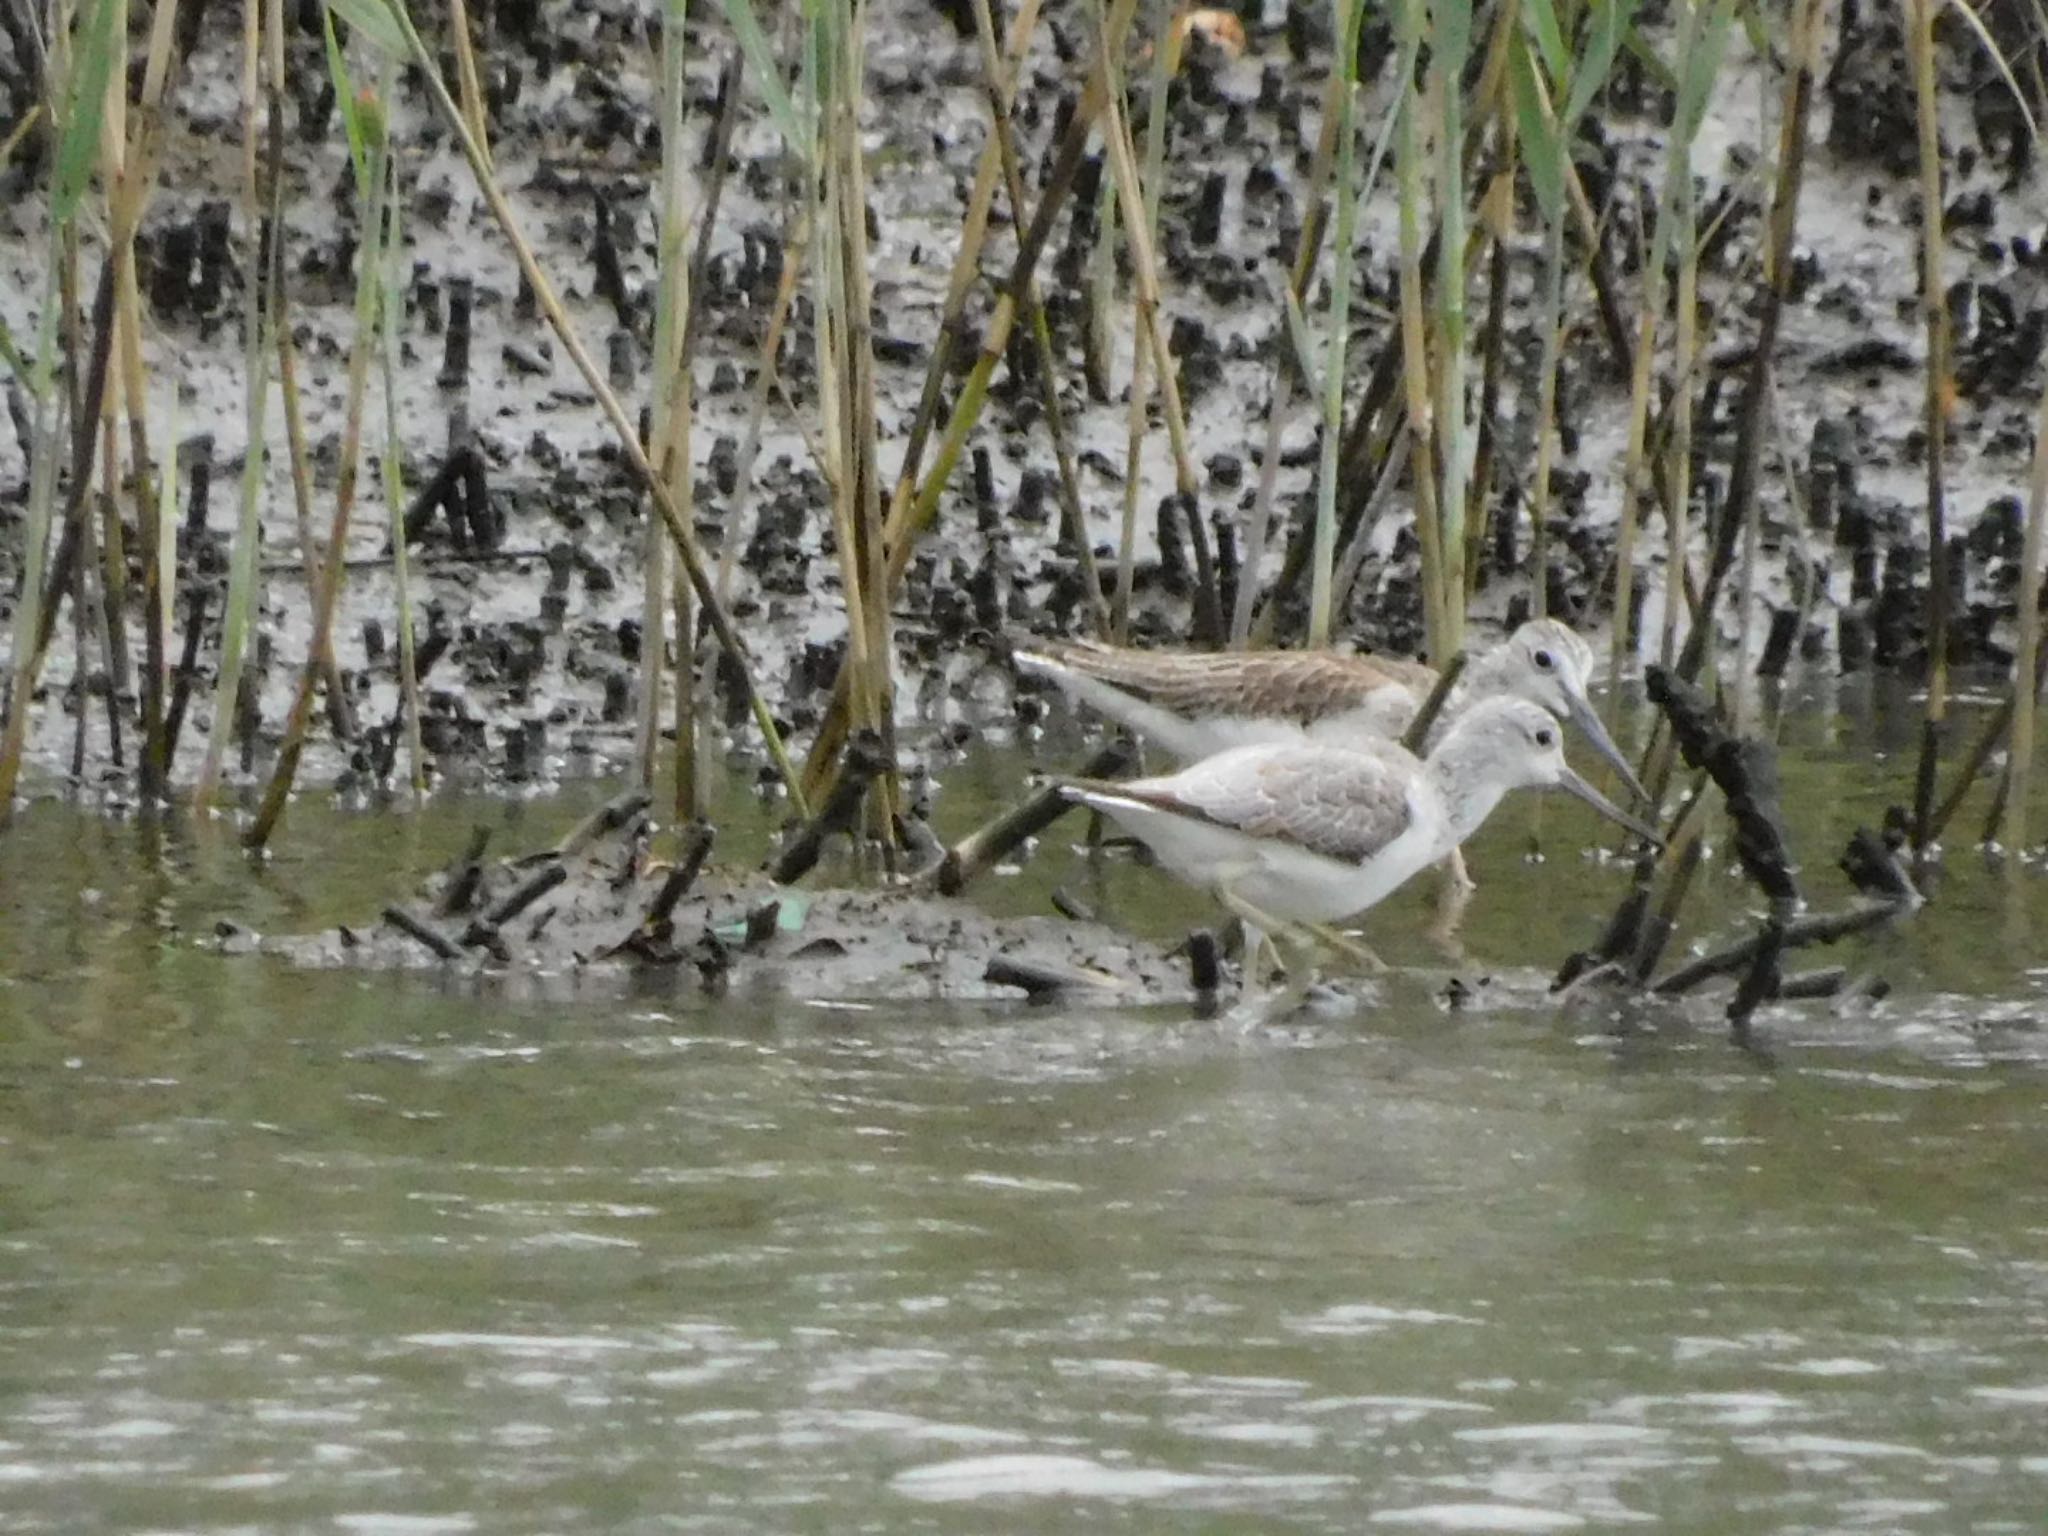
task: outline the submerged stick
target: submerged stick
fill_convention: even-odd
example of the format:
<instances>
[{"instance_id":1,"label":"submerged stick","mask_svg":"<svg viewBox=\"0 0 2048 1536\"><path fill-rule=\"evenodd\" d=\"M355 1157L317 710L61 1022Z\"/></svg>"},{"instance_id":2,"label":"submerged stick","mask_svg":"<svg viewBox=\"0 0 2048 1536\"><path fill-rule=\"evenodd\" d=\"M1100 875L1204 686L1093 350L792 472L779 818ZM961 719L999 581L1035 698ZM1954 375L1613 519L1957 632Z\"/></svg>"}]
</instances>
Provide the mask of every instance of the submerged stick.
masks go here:
<instances>
[{"instance_id":1,"label":"submerged stick","mask_svg":"<svg viewBox=\"0 0 2048 1536\"><path fill-rule=\"evenodd\" d=\"M1075 805L1056 786L1048 785L1020 804L998 816L949 848L938 868L935 881L942 895L958 895L966 885L1031 837L1038 835ZM1128 770L1135 761L1135 750L1127 739L1120 737L1094 754L1075 776L1089 778L1114 778Z\"/></svg>"},{"instance_id":2,"label":"submerged stick","mask_svg":"<svg viewBox=\"0 0 2048 1536\"><path fill-rule=\"evenodd\" d=\"M1899 916L1903 908L1892 902L1863 904L1835 912L1806 917L1784 925L1778 940L1778 952L1818 944L1830 944L1876 927ZM1752 969L1767 940L1762 933L1692 962L1666 975L1649 989L1657 996L1678 996L1710 980ZM1782 985L1774 995L1782 995Z\"/></svg>"}]
</instances>

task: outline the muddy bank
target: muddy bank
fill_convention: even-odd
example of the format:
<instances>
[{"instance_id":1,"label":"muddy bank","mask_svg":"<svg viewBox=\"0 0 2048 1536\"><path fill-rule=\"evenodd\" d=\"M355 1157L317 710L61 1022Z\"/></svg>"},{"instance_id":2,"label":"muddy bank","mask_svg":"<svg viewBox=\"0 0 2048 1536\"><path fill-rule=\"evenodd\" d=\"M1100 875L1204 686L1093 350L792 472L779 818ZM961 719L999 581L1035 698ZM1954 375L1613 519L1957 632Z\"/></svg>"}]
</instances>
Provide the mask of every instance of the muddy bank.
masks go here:
<instances>
[{"instance_id":1,"label":"muddy bank","mask_svg":"<svg viewBox=\"0 0 2048 1536\"><path fill-rule=\"evenodd\" d=\"M614 803L550 850L490 859L481 834L464 860L419 891L388 902L375 922L298 936L258 936L224 922L214 936L222 953L270 953L306 966L433 970L444 974L503 977L567 972L686 993L768 989L810 1000L1020 999L1076 1005L1213 1004L1224 981L1212 936L1203 932L1176 950L1120 934L1098 922L1061 917L998 917L929 892L929 882L883 889L798 889L762 874L708 867L711 838L702 828L687 834L674 861L649 859L650 826L643 798Z\"/></svg>"},{"instance_id":2,"label":"muddy bank","mask_svg":"<svg viewBox=\"0 0 2048 1536\"><path fill-rule=\"evenodd\" d=\"M629 753L639 665L645 506L589 395L539 317L461 159L409 80L395 105L412 269L399 390L430 767L439 779L513 787L614 767ZM1921 362L1908 95L1891 20L1845 8L1829 52L1799 228L1799 276L1784 326L1751 602L1726 607L1726 637L1749 646L1741 668L1916 669L1925 662ZM1282 333L1281 291L1303 207L1329 41L1315 7L1253 6L1241 58L1198 42L1172 91L1161 233L1169 335L1203 477L1191 507L1178 496L1157 411L1138 462L1136 632L1151 642L1190 639L1205 564L1227 604L1241 567ZM743 466L761 339L790 239L780 141L748 92L717 178L709 155L694 165L693 207L720 196L704 240L692 447L698 531L732 569L731 602L776 715L800 750L819 718L845 645L825 484L805 439L818 406L812 310L799 296L755 459ZM655 254L650 17L633 5L557 0L485 14L482 63L494 150L525 230L628 403L647 400ZM141 234L154 429L161 459L175 441L185 513L176 634L190 636L190 702L176 779L187 779L210 717L225 555L243 462L240 311L252 246L237 200L234 16L215 7L199 28L165 148L164 184ZM2048 307L2042 178L1979 62L1957 47L1944 64L1958 390L1948 463L1956 660L2001 661L2009 641L2021 491ZM1014 695L1001 659L1011 631L1075 632L1086 622L1076 552L1064 538L1033 357L1014 348L895 609L900 716L935 732L1006 730L1043 706ZM871 17L866 120L879 431L891 463L914 415L986 115L975 45L926 6L906 3ZM294 107L285 234L319 528L334 491L356 243L343 141L314 32L289 39ZM1726 476L1778 83L1738 38L1697 155L1703 221L1720 220L1703 272L1706 350L1693 527L1702 527ZM1093 197L1075 197L1040 266L1091 545L1112 560L1126 487L1129 283L1107 318L1087 312ZM1594 631L1608 624L1626 388L1584 292L1574 292L1549 580L1553 607ZM392 779L398 712L389 514L372 499L355 522L337 646L353 736L322 741L300 780L307 790L368 791ZM1539 232L1526 217L1511 243L1480 628L1513 620L1527 605L1525 467L1532 462ZM246 781L265 774L310 630L290 480L275 409L262 481L263 591L238 763ZM1632 274L1669 103L1640 71L1623 73L1580 154L1617 273ZM132 665L76 649L69 617L59 622L33 745L50 783L68 769L83 707L87 782L127 794L132 738L117 765L102 699L113 692L133 736ZM1404 489L1358 538L1358 581L1343 597L1345 643L1412 650L1421 637L1415 536ZM1016 121L1027 178L1040 169L1090 40L1085 16L1051 15L1025 67ZM38 169L18 157L0 196L0 317L30 337L41 292ZM1394 208L1383 186L1361 217L1354 386L1392 335ZM1271 577L1314 504L1318 425L1299 405L1281 436L1276 525L1260 566ZM689 64L693 131L711 147L733 52L721 21L699 12ZM19 409L0 425L0 582L16 583L26 466ZM740 751L757 751L730 669L707 663L697 683ZM1001 198L968 326L978 333L1016 244ZM1648 524L1638 647L1655 652L1663 605L1661 534ZM1278 637L1297 633L1302 591L1280 594ZM1097 317L1113 338L1100 373L1084 341ZM1390 97L1384 56L1364 107L1375 119Z\"/></svg>"}]
</instances>

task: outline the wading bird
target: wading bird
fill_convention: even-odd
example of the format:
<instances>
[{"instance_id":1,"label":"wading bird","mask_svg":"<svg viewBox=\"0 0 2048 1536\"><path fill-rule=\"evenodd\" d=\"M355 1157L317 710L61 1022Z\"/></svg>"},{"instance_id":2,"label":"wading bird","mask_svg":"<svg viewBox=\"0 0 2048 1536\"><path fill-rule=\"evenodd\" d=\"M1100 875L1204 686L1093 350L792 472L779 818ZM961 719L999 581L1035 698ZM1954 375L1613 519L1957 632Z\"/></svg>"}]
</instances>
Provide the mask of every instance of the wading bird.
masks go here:
<instances>
[{"instance_id":1,"label":"wading bird","mask_svg":"<svg viewBox=\"0 0 2048 1536\"><path fill-rule=\"evenodd\" d=\"M1562 788L1637 835L1656 841L1656 833L1615 806L1567 766L1557 720L1527 700L1497 697L1474 704L1443 731L1426 760L1391 742L1361 738L1347 745L1307 740L1252 743L1211 755L1174 774L1126 781L1061 780L1063 794L1108 815L1151 848L1163 865L1183 880L1211 891L1246 924L1246 984L1257 986L1259 950L1279 935L1307 941L1301 927L1346 919L1372 908L1424 867L1444 858L1479 827L1507 792L1524 787ZM1308 984L1305 965L1291 991L1296 997Z\"/></svg>"}]
</instances>

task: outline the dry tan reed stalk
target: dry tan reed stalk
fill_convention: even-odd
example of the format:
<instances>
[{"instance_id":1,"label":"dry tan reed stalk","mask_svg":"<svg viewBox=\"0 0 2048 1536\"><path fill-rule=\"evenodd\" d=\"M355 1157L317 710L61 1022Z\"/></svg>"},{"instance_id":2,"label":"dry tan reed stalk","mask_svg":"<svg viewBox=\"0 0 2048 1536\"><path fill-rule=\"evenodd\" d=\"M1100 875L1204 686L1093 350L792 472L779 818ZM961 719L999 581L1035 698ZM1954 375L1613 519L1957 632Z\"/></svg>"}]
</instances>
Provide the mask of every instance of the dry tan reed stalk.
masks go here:
<instances>
[{"instance_id":1,"label":"dry tan reed stalk","mask_svg":"<svg viewBox=\"0 0 2048 1536\"><path fill-rule=\"evenodd\" d=\"M1259 479L1241 545L1239 575L1230 628L1230 644L1235 649L1249 645L1260 566L1271 525L1272 506L1277 487L1282 436L1294 404L1296 374L1284 354L1275 360ZM1334 67L1327 76L1321 110L1321 126L1307 181L1306 208L1283 301L1299 306L1303 301L1319 255L1325 216L1328 182L1333 170L1339 115L1336 104L1348 76Z\"/></svg>"},{"instance_id":2,"label":"dry tan reed stalk","mask_svg":"<svg viewBox=\"0 0 2048 1536\"><path fill-rule=\"evenodd\" d=\"M130 475L134 487L143 588L144 664L140 692L143 737L138 787L147 802L163 798L167 791L168 766L164 737L165 665L171 596L160 575L165 564L152 485L147 429L147 390L141 342L141 301L134 260L134 238L156 182L163 102L177 64L174 45L179 8L177 0L164 0L154 10L133 123L109 198L110 259L115 267L115 353L129 433Z\"/></svg>"},{"instance_id":3,"label":"dry tan reed stalk","mask_svg":"<svg viewBox=\"0 0 2048 1536\"><path fill-rule=\"evenodd\" d=\"M1354 172L1356 149L1356 63L1364 0L1344 0L1338 7L1333 76L1336 141L1334 148L1335 207L1330 284L1331 294L1320 358L1313 364L1305 354L1298 363L1304 377L1320 366L1321 380L1308 380L1310 395L1320 395L1321 418L1315 506L1310 555L1310 599L1307 641L1312 648L1328 647L1333 618L1338 538L1338 482L1342 432L1343 392L1347 369L1357 210L1360 196ZM1299 304L1290 289L1288 297L1290 319L1299 317Z\"/></svg>"},{"instance_id":4,"label":"dry tan reed stalk","mask_svg":"<svg viewBox=\"0 0 2048 1536\"><path fill-rule=\"evenodd\" d=\"M404 314L404 290L401 272L403 200L397 155L386 154L388 228L379 246L377 324L381 380L385 411L385 440L380 460L388 513L394 585L396 646L409 782L417 809L425 794L425 771L413 606L411 596L403 478L403 447L397 390L400 338ZM395 99L396 61L387 62L379 94L384 101Z\"/></svg>"},{"instance_id":5,"label":"dry tan reed stalk","mask_svg":"<svg viewBox=\"0 0 2048 1536\"><path fill-rule=\"evenodd\" d=\"M406 7L397 3L393 14L438 110L454 134L540 308L611 425L630 467L650 494L683 561L685 571L720 642L732 658L764 744L799 813L808 814L801 779L788 756L765 697L760 693L752 660L713 585L695 535L657 475L621 403L585 347L523 234L502 186L467 123Z\"/></svg>"},{"instance_id":6,"label":"dry tan reed stalk","mask_svg":"<svg viewBox=\"0 0 2048 1536\"><path fill-rule=\"evenodd\" d=\"M1124 224L1131 255L1139 318L1138 335L1141 345L1148 349L1163 403L1175 472L1176 488L1182 496L1193 499L1198 488L1178 380L1162 324L1162 286L1153 235L1145 220L1126 217ZM1119 94L1105 90L1103 107L1105 150L1122 204L1127 210L1145 207L1135 153ZM1199 544L1207 541L1198 518L1192 521L1191 535ZM1098 37L1106 59L1111 45L1105 25ZM1214 635L1216 615L1210 614L1207 628Z\"/></svg>"},{"instance_id":7,"label":"dry tan reed stalk","mask_svg":"<svg viewBox=\"0 0 2048 1536\"><path fill-rule=\"evenodd\" d=\"M1468 602L1476 588L1490 526L1489 507L1498 436L1497 421L1503 371L1507 320L1508 252L1514 229L1514 178L1512 168L1498 171L1480 205L1480 223L1489 246L1487 311L1482 330L1482 368L1478 437L1466 511L1465 598ZM1512 118L1503 112L1495 140L1503 146L1503 160L1511 165L1514 157Z\"/></svg>"},{"instance_id":8,"label":"dry tan reed stalk","mask_svg":"<svg viewBox=\"0 0 2048 1536\"><path fill-rule=\"evenodd\" d=\"M890 500L888 522L892 527L902 519L917 490L927 439L937 420L943 385L951 366L953 350L964 338L966 304L977 279L991 205L1001 168L999 141L993 131L983 147L970 193L941 316L918 406L907 435L904 456ZM1003 113L1005 117L1016 89L1018 69L1037 26L1040 0L1023 0L1008 33L1006 54L1008 67L1003 74Z\"/></svg>"},{"instance_id":9,"label":"dry tan reed stalk","mask_svg":"<svg viewBox=\"0 0 2048 1536\"><path fill-rule=\"evenodd\" d=\"M379 252L384 241L387 137L379 131L367 147L368 168L361 190L362 219L357 249L358 275L345 393L344 420L333 509L320 576L313 593L313 626L306 658L282 732L277 758L256 814L243 836L245 846L258 850L267 845L288 801L304 749L324 656L331 656L333 624L346 562L346 543L355 502L360 464L364 405L373 350ZM404 541L402 511L394 520L394 540Z\"/></svg>"},{"instance_id":10,"label":"dry tan reed stalk","mask_svg":"<svg viewBox=\"0 0 2048 1536\"><path fill-rule=\"evenodd\" d=\"M1941 0L1906 0L1908 40L1916 94L1920 189L1920 303L1927 343L1924 380L1925 480L1929 584L1927 610L1928 678L1914 796L1913 847L1923 852L1930 840L1936 776L1947 712L1949 591L1943 462L1946 450L1948 405L1953 387L1950 363L1950 327L1943 276L1943 182L1940 147L1938 82L1936 76L1934 26Z\"/></svg>"},{"instance_id":11,"label":"dry tan reed stalk","mask_svg":"<svg viewBox=\"0 0 2048 1536\"><path fill-rule=\"evenodd\" d=\"M1434 428L1442 483L1437 502L1441 630L1432 645L1431 657L1446 657L1462 646L1466 601L1464 527L1467 477L1466 290L1467 285L1464 68L1469 52L1472 0L1432 0L1428 70L1435 141L1434 186L1439 268L1432 309L1436 399Z\"/></svg>"},{"instance_id":12,"label":"dry tan reed stalk","mask_svg":"<svg viewBox=\"0 0 2048 1536\"><path fill-rule=\"evenodd\" d=\"M1447 654L1448 621L1446 617L1443 554L1436 490L1436 452L1423 271L1422 190L1425 171L1417 118L1420 102L1408 68L1402 68L1397 85L1400 94L1397 169L1399 185L1400 303L1401 367L1408 426L1412 438L1411 459L1415 525L1421 550L1424 623L1428 653L1433 656ZM1421 47L1421 0L1402 0L1396 11L1404 61L1417 57Z\"/></svg>"},{"instance_id":13,"label":"dry tan reed stalk","mask_svg":"<svg viewBox=\"0 0 2048 1536\"><path fill-rule=\"evenodd\" d=\"M258 116L262 99L262 0L245 0L240 84L243 124L241 152L241 200L247 231L249 283L244 307L245 449L235 536L231 548L228 592L221 625L221 655L214 694L214 712L193 794L194 808L205 811L216 792L225 749L234 728L245 665L248 619L255 602L255 555L260 533L260 497L266 448L269 340L275 309L269 301L267 267L257 257L266 202L261 190Z\"/></svg>"},{"instance_id":14,"label":"dry tan reed stalk","mask_svg":"<svg viewBox=\"0 0 2048 1536\"><path fill-rule=\"evenodd\" d=\"M1082 579L1083 594L1098 632L1109 632L1114 620L1106 602L1079 492L1078 477L1058 388L1058 362L1036 277L1026 287L1024 320L1036 350L1040 400L1055 455L1062 510ZM1005 71L997 49L988 0L975 0L974 9L992 132L1015 229L1023 230L1028 222L1025 194L1009 113L1015 83Z\"/></svg>"},{"instance_id":15,"label":"dry tan reed stalk","mask_svg":"<svg viewBox=\"0 0 2048 1536\"><path fill-rule=\"evenodd\" d=\"M657 286L650 414L650 450L657 470L686 513L692 488L689 442L691 399L685 352L693 287L682 247L687 221L681 164L686 107L683 89L683 23L675 7L664 4L661 11L657 98L660 155L657 222ZM641 788L652 790L658 753L667 615L672 598L666 534L657 518L649 514L644 522L640 654L640 685L636 755ZM687 696L689 672L681 652L688 638L678 630L678 693ZM682 794L681 742L678 746L678 794Z\"/></svg>"},{"instance_id":16,"label":"dry tan reed stalk","mask_svg":"<svg viewBox=\"0 0 2048 1536\"><path fill-rule=\"evenodd\" d=\"M2023 544L2016 653L2011 700L2011 740L2007 771L2009 786L2002 840L2014 857L2007 863L2016 871L2027 844L2027 823L2038 694L2040 689L2040 612L2044 523L2048 523L2048 389L2044 389L2038 416Z\"/></svg>"},{"instance_id":17,"label":"dry tan reed stalk","mask_svg":"<svg viewBox=\"0 0 2048 1536\"><path fill-rule=\"evenodd\" d=\"M492 163L485 104L475 57L466 0L449 0L449 34L456 63L461 107L476 143L487 165Z\"/></svg>"},{"instance_id":18,"label":"dry tan reed stalk","mask_svg":"<svg viewBox=\"0 0 2048 1536\"><path fill-rule=\"evenodd\" d=\"M1717 522L1705 580L1676 670L1684 682L1696 678L1713 642L1717 602L1750 501L1756 494L1760 446L1779 329L1792 278L1792 256L1805 163L1811 107L1817 73L1825 0L1799 0L1787 36L1788 75L1785 108L1781 116L1776 182L1771 203L1765 269L1766 283L1755 345L1749 361L1737 413L1736 439L1727 491Z\"/></svg>"},{"instance_id":19,"label":"dry tan reed stalk","mask_svg":"<svg viewBox=\"0 0 2048 1536\"><path fill-rule=\"evenodd\" d=\"M1031 224L1021 237L1011 271L987 325L975 363L961 387L936 456L914 496L893 500L885 528L888 591L893 594L909 565L917 538L932 521L946 485L985 403L989 382L1005 351L1022 302L1022 296L1079 169L1095 119L1104 112L1108 89L1104 58L1098 58L1056 153ZM846 732L849 675L843 662L805 766L805 793L820 798L835 779ZM1114 0L1107 28L1108 46L1121 47L1136 0Z\"/></svg>"}]
</instances>

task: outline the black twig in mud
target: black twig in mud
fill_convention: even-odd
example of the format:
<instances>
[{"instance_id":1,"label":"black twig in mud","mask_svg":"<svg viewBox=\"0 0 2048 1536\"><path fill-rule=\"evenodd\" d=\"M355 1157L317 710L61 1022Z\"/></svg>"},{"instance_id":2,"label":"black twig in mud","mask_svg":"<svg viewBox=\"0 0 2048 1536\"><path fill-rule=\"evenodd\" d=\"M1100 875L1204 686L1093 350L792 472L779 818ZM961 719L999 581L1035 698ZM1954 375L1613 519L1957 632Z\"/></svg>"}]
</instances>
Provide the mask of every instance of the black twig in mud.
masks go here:
<instances>
[{"instance_id":1,"label":"black twig in mud","mask_svg":"<svg viewBox=\"0 0 2048 1536\"><path fill-rule=\"evenodd\" d=\"M1918 903L1919 896L1889 843L1860 828L1842 857L1841 868L1869 900L1841 911L1794 918L1801 897L1789 855L1779 799L1775 749L1767 742L1736 737L1726 729L1703 693L1661 666L1647 672L1647 695L1668 721L1676 747L1690 768L1705 773L1722 795L1735 830L1734 851L1744 872L1770 903L1761 929L1749 938L1673 970L1649 988L1657 996L1677 996L1724 975L1742 978L1726 1012L1738 1035L1746 1034L1749 1017L1766 1001L1830 996L1842 988L1844 976L1832 969L1787 977L1782 968L1784 953L1803 946L1832 943L1888 922ZM1697 838L1682 839L1675 828L1672 845L1683 843L1681 862L1654 919L1638 938L1648 908L1650 881L1640 881L1610 926L1611 949L1567 963L1567 974L1597 959L1616 960L1625 948L1635 948L1630 973L1639 984L1654 965L1670 935L1699 856ZM1689 819L1691 804L1677 818L1680 827Z\"/></svg>"},{"instance_id":2,"label":"black twig in mud","mask_svg":"<svg viewBox=\"0 0 2048 1536\"><path fill-rule=\"evenodd\" d=\"M956 896L973 880L1028 839L1041 833L1075 805L1054 785L1046 785L1028 799L975 830L948 850L936 871L936 885L942 894ZM1135 761L1135 752L1129 740L1120 737L1093 755L1075 776L1087 778L1114 778L1126 772Z\"/></svg>"},{"instance_id":3,"label":"black twig in mud","mask_svg":"<svg viewBox=\"0 0 2048 1536\"><path fill-rule=\"evenodd\" d=\"M1424 755L1429 735L1467 663L1467 655L1461 650L1454 653L1441 667L1436 682L1401 739L1401 744L1410 752L1418 756Z\"/></svg>"},{"instance_id":4,"label":"black twig in mud","mask_svg":"<svg viewBox=\"0 0 2048 1536\"><path fill-rule=\"evenodd\" d=\"M707 821L692 822L684 831L682 848L673 867L669 870L640 920L624 938L597 951L600 959L625 954L648 964L665 966L677 964L684 956L675 943L674 911L695 884L715 843L715 830Z\"/></svg>"},{"instance_id":5,"label":"black twig in mud","mask_svg":"<svg viewBox=\"0 0 2048 1536\"><path fill-rule=\"evenodd\" d=\"M1735 851L1746 875L1772 900L1797 901L1799 893L1791 868L1780 811L1775 748L1765 741L1736 737L1724 726L1703 692L1660 665L1651 665L1646 674L1646 695L1670 724L1677 747L1689 767L1706 772L1721 791L1736 829Z\"/></svg>"},{"instance_id":6,"label":"black twig in mud","mask_svg":"<svg viewBox=\"0 0 2048 1536\"><path fill-rule=\"evenodd\" d=\"M1697 835L1686 840L1662 900L1636 936L1629 966L1629 978L1638 987L1646 984L1676 929L1678 916L1702 860L1704 845ZM1649 886L1646 882L1637 889L1646 900Z\"/></svg>"},{"instance_id":7,"label":"black twig in mud","mask_svg":"<svg viewBox=\"0 0 2048 1536\"><path fill-rule=\"evenodd\" d=\"M1924 899L1899 855L1906 841L1903 831L1888 831L1883 837L1860 826L1853 835L1838 864L1859 892L1902 909L1919 906Z\"/></svg>"},{"instance_id":8,"label":"black twig in mud","mask_svg":"<svg viewBox=\"0 0 2048 1536\"><path fill-rule=\"evenodd\" d=\"M816 815L794 836L770 866L770 878L783 885L802 879L818 863L825 839L835 833L854 829L869 784L893 767L893 761L879 734L864 728L850 738L830 793Z\"/></svg>"},{"instance_id":9,"label":"black twig in mud","mask_svg":"<svg viewBox=\"0 0 2048 1536\"><path fill-rule=\"evenodd\" d=\"M210 587L202 582L196 582L187 588L185 596L187 611L179 662L175 671L172 694L163 725L163 763L168 764L174 760L185 717L198 672L198 659L203 639Z\"/></svg>"},{"instance_id":10,"label":"black twig in mud","mask_svg":"<svg viewBox=\"0 0 2048 1536\"><path fill-rule=\"evenodd\" d=\"M446 458L434 476L416 494L403 519L404 536L409 546L423 538L437 511L446 518L455 551L469 553L474 542L477 547L488 552L496 542L491 536L494 529L487 506L472 505L471 497L485 473L481 456L473 445L464 445Z\"/></svg>"},{"instance_id":11,"label":"black twig in mud","mask_svg":"<svg viewBox=\"0 0 2048 1536\"><path fill-rule=\"evenodd\" d=\"M85 505L93 482L92 471L107 383L113 324L114 262L103 263L92 311L90 350L84 385L74 424L70 483L62 519L60 539L51 562L34 641L34 654L38 662L51 643L60 606L73 587L72 567L78 559Z\"/></svg>"},{"instance_id":12,"label":"black twig in mud","mask_svg":"<svg viewBox=\"0 0 2048 1536\"><path fill-rule=\"evenodd\" d=\"M388 925L419 943L441 961L458 961L464 958L464 950L450 939L396 904L383 908L382 918Z\"/></svg>"}]
</instances>

